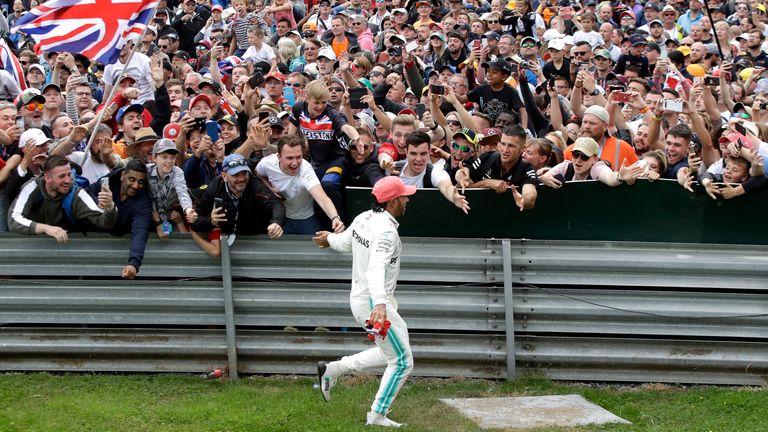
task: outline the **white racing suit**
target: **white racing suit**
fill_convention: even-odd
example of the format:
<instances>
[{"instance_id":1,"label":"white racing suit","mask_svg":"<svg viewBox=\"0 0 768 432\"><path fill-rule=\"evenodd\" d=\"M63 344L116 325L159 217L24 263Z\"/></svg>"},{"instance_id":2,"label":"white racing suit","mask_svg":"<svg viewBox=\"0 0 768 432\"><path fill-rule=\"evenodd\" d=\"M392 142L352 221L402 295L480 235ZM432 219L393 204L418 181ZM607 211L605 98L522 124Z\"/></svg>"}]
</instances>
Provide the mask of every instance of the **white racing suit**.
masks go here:
<instances>
[{"instance_id":1,"label":"white racing suit","mask_svg":"<svg viewBox=\"0 0 768 432\"><path fill-rule=\"evenodd\" d=\"M376 346L354 355L344 357L327 365L329 374L336 377L351 372L370 372L377 371L386 366L379 389L370 411L386 416L394 399L413 368L413 361L406 324L397 312L397 305L394 296L400 265L399 261L402 245L397 231L398 223L387 211L377 212L370 210L355 218L350 227L342 233L328 235L328 242L334 250L342 252L352 252L353 262L350 301L352 313L357 322L364 327L374 305L385 304L387 319L392 323L385 339L375 338Z\"/></svg>"}]
</instances>

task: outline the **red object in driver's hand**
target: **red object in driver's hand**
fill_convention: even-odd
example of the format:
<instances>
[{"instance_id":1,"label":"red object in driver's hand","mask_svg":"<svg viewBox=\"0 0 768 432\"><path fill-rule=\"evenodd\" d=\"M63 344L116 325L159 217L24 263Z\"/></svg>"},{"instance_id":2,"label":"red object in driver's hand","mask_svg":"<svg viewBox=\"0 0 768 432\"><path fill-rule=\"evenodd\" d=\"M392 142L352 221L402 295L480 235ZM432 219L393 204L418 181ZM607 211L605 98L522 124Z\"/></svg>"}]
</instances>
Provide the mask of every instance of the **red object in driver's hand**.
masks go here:
<instances>
[{"instance_id":1,"label":"red object in driver's hand","mask_svg":"<svg viewBox=\"0 0 768 432\"><path fill-rule=\"evenodd\" d=\"M388 319L384 321L383 329L380 322L376 322L373 326L370 325L370 321L366 319L366 328L367 336L370 341L375 341L376 336L381 337L381 340L385 338L390 327L391 323Z\"/></svg>"}]
</instances>

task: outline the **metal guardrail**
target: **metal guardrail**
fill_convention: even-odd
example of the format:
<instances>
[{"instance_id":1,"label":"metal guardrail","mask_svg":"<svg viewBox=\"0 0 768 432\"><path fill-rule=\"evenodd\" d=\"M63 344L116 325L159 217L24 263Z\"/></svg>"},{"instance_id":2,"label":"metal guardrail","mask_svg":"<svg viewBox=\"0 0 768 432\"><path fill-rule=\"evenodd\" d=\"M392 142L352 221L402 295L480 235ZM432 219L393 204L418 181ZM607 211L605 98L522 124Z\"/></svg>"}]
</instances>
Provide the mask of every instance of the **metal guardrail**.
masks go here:
<instances>
[{"instance_id":1,"label":"metal guardrail","mask_svg":"<svg viewBox=\"0 0 768 432\"><path fill-rule=\"evenodd\" d=\"M627 243L405 238L398 298L401 312L409 325L417 375L430 376L512 377L518 370L541 372L555 379L576 380L685 382L762 385L768 373L768 309L765 258L768 248ZM73 237L63 247L44 237L0 236L0 370L171 372L200 372L228 364L241 373L313 373L315 361L354 353L369 345L353 321L348 305L350 257L315 248L306 236L280 239L238 238L230 252L233 324L227 332L221 262L201 253L190 239L150 240L139 280L121 281L116 278L128 253L127 240L101 236Z\"/></svg>"}]
</instances>

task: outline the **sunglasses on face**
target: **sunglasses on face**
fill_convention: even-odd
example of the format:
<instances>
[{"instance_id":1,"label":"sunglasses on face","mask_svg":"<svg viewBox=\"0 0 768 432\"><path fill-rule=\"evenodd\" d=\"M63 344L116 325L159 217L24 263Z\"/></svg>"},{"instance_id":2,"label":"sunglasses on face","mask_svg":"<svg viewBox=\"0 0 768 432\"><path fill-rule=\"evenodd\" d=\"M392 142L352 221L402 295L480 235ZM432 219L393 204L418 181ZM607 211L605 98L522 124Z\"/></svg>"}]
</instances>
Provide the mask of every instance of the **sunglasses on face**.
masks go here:
<instances>
[{"instance_id":1,"label":"sunglasses on face","mask_svg":"<svg viewBox=\"0 0 768 432\"><path fill-rule=\"evenodd\" d=\"M576 151L575 150L572 154L573 158L575 159L579 159L583 161L588 161L590 158L590 156L588 156L580 152Z\"/></svg>"},{"instance_id":2,"label":"sunglasses on face","mask_svg":"<svg viewBox=\"0 0 768 432\"><path fill-rule=\"evenodd\" d=\"M302 83L298 82L286 82L285 85L288 86L294 87L296 88L300 88L302 85Z\"/></svg>"},{"instance_id":3,"label":"sunglasses on face","mask_svg":"<svg viewBox=\"0 0 768 432\"><path fill-rule=\"evenodd\" d=\"M158 48L161 49L167 49L170 47L167 45L158 45Z\"/></svg>"},{"instance_id":4,"label":"sunglasses on face","mask_svg":"<svg viewBox=\"0 0 768 432\"><path fill-rule=\"evenodd\" d=\"M21 65L28 65L31 63L27 61L20 61L22 60L19 61Z\"/></svg>"},{"instance_id":5,"label":"sunglasses on face","mask_svg":"<svg viewBox=\"0 0 768 432\"><path fill-rule=\"evenodd\" d=\"M457 120L447 120L448 125L455 126L461 126L461 122Z\"/></svg>"},{"instance_id":6,"label":"sunglasses on face","mask_svg":"<svg viewBox=\"0 0 768 432\"><path fill-rule=\"evenodd\" d=\"M470 152L472 147L460 145L458 143L454 142L452 144L452 149L455 150L459 150L463 152Z\"/></svg>"},{"instance_id":7,"label":"sunglasses on face","mask_svg":"<svg viewBox=\"0 0 768 432\"><path fill-rule=\"evenodd\" d=\"M521 47L524 48L533 48L537 46L534 44L522 44Z\"/></svg>"},{"instance_id":8,"label":"sunglasses on face","mask_svg":"<svg viewBox=\"0 0 768 432\"><path fill-rule=\"evenodd\" d=\"M331 92L343 92L344 90L342 88L334 87L330 87L329 90Z\"/></svg>"},{"instance_id":9,"label":"sunglasses on face","mask_svg":"<svg viewBox=\"0 0 768 432\"><path fill-rule=\"evenodd\" d=\"M499 20L490 20L486 22L488 22L488 24L494 24L499 23Z\"/></svg>"},{"instance_id":10,"label":"sunglasses on face","mask_svg":"<svg viewBox=\"0 0 768 432\"><path fill-rule=\"evenodd\" d=\"M374 77L383 76L383 73L382 73L378 71L373 71L369 73L370 77Z\"/></svg>"},{"instance_id":11,"label":"sunglasses on face","mask_svg":"<svg viewBox=\"0 0 768 432\"><path fill-rule=\"evenodd\" d=\"M42 111L44 107L45 106L41 103L30 103L24 106L28 111L36 111L34 110Z\"/></svg>"}]
</instances>

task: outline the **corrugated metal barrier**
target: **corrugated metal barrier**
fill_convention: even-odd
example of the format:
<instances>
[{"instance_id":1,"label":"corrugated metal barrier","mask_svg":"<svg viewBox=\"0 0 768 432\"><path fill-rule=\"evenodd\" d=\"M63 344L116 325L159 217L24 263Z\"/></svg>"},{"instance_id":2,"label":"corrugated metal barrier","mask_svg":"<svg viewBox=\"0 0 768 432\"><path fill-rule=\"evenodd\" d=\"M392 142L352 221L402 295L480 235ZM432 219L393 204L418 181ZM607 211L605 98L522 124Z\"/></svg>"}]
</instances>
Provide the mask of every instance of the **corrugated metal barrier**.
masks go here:
<instances>
[{"instance_id":1,"label":"corrugated metal barrier","mask_svg":"<svg viewBox=\"0 0 768 432\"><path fill-rule=\"evenodd\" d=\"M461 239L405 238L398 298L400 309L410 328L416 375L505 378L529 370L565 380L678 382L763 385L768 375L768 247L675 244ZM222 262L200 252L190 239L150 240L139 280L125 282L117 278L127 256L128 240L102 236L72 237L66 246L56 245L52 239L2 234L0 242L0 370L100 371L105 372L201 372L230 364L241 373L313 373L315 362L353 353L370 346L362 331L355 326L348 305L351 257L316 248L307 237L265 238L238 238L228 254L232 267L222 272ZM222 274L230 274L234 325L228 327Z\"/></svg>"}]
</instances>

